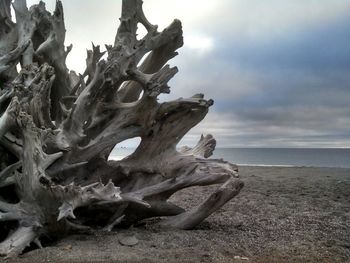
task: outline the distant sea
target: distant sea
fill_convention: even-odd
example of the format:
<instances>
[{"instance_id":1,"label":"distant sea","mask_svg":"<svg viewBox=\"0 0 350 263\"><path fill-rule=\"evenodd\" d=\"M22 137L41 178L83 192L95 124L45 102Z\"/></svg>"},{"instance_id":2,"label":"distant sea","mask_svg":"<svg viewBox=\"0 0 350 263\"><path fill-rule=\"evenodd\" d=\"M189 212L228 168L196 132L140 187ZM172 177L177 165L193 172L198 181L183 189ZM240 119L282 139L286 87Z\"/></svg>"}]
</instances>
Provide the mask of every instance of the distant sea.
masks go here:
<instances>
[{"instance_id":1,"label":"distant sea","mask_svg":"<svg viewBox=\"0 0 350 263\"><path fill-rule=\"evenodd\" d=\"M214 155L210 158L222 158L233 163L240 165L276 166L295 166L318 167L327 167L350 168L350 148L270 148L218 148L214 151ZM111 154L110 159L121 159L132 153L136 149L128 148L117 148Z\"/></svg>"}]
</instances>

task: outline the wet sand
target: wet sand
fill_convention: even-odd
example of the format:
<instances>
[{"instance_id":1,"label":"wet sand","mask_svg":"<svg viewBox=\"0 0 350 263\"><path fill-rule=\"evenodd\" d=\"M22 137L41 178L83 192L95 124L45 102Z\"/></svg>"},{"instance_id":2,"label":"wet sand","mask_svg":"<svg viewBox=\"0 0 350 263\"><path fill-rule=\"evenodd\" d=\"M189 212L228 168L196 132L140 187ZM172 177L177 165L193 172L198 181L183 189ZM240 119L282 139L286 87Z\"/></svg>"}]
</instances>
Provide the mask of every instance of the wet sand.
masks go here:
<instances>
[{"instance_id":1,"label":"wet sand","mask_svg":"<svg viewBox=\"0 0 350 263\"><path fill-rule=\"evenodd\" d=\"M34 250L23 255L18 259L9 262L170 262L316 262L350 262L350 169L290 167L240 167L240 174L245 186L239 195L192 231L186 231L158 229L151 224L158 219L151 220L129 229L117 229L111 233L97 233L93 235L78 235L69 237L41 250ZM203 201L215 187L199 187L183 190L172 197L172 201L186 208ZM123 235L134 235L139 243L131 247L121 245L118 240Z\"/></svg>"}]
</instances>

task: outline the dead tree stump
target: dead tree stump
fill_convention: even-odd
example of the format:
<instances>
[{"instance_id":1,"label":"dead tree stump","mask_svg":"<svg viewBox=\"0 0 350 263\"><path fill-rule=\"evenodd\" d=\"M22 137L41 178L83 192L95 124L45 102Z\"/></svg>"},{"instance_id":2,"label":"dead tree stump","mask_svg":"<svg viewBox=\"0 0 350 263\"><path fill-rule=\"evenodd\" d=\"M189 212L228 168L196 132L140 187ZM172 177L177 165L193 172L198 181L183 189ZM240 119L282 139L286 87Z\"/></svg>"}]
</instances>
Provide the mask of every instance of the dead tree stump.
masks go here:
<instances>
[{"instance_id":1,"label":"dead tree stump","mask_svg":"<svg viewBox=\"0 0 350 263\"><path fill-rule=\"evenodd\" d=\"M141 0L124 0L119 27L113 45L107 45L104 53L97 45L87 52L86 71L80 76L68 70L65 61L72 46L65 48L65 28L62 4L58 1L53 15L47 11L43 2L28 8L25 0L0 0L0 211L0 255L9 257L21 254L25 247L34 242L40 247L40 237L44 235L54 237L87 230L95 226L103 226L109 230L119 223L132 224L145 218L167 216L160 224L166 227L191 229L239 193L244 184L238 178L236 166L223 160L209 159L217 143L211 135L203 136L193 149L187 147L177 150L176 146L186 133L204 118L214 101L205 99L201 93L190 98L158 103L157 98L161 93L170 93L167 83L178 71L176 67L172 68L165 64L177 54L176 50L183 45L181 21L175 20L161 32L147 20L143 12ZM175 192L187 187L223 184L199 206L187 211L167 201ZM120 161L108 161L109 154L118 143L133 137L141 137L141 143L132 155ZM147 34L140 40L136 39L137 24L142 24L147 30ZM15 11L16 23L11 17L11 3ZM22 70L16 71L19 63ZM101 59L106 52L106 59Z\"/></svg>"}]
</instances>

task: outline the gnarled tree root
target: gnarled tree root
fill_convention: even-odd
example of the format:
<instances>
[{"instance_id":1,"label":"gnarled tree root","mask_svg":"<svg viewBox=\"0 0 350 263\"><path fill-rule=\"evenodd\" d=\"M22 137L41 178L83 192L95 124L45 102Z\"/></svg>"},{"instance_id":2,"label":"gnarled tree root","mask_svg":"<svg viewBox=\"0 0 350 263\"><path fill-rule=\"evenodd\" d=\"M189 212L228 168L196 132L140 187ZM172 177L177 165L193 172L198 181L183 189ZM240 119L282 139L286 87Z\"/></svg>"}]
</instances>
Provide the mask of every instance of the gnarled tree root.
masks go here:
<instances>
[{"instance_id":1,"label":"gnarled tree root","mask_svg":"<svg viewBox=\"0 0 350 263\"><path fill-rule=\"evenodd\" d=\"M169 81L179 70L165 64L177 54L176 50L183 45L181 21L175 20L161 32L147 20L143 12L141 0L123 0L121 20L113 45L106 45L107 50L102 52L99 46L94 46L87 52L86 69L81 76L67 70L65 60L72 47L64 47L65 29L62 3L58 1L53 15L46 11L43 1L28 9L25 0L14 0L13 5L17 22L12 21L10 9L11 0L0 0L0 231L0 256L10 257L18 255L33 242L41 248L40 239L43 235L55 238L77 232L90 232L95 228L110 231L119 224L130 225L149 217L168 217L159 222L162 227L193 228L239 193L244 184L238 178L238 167L223 160L209 159L215 148L216 142L212 135L202 136L196 146L177 149L177 145L187 132L205 117L214 100L205 100L203 94L196 94L190 98L159 103L157 98L161 93L170 93ZM200 205L188 211L168 201L173 194L185 187L221 184L219 188ZM109 161L108 157L115 146L123 140L141 136L141 143L132 155L119 161ZM147 28L147 33L140 41L136 36L138 23ZM17 71L18 62L22 70ZM107 59L102 58L106 52Z\"/></svg>"}]
</instances>

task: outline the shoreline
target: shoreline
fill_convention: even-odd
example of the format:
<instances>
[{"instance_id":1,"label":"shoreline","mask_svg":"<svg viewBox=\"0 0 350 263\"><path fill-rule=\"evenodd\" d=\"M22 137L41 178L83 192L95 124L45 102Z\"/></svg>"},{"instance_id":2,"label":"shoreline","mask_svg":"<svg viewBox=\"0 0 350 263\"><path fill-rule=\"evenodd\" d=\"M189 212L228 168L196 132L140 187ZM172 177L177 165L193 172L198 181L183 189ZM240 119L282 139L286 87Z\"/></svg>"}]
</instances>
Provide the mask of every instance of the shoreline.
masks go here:
<instances>
[{"instance_id":1,"label":"shoreline","mask_svg":"<svg viewBox=\"0 0 350 263\"><path fill-rule=\"evenodd\" d=\"M12 262L158 262L254 262L261 263L306 262L317 263L350 262L350 169L346 168L239 166L239 173L245 185L240 194L228 203L193 230L188 231L180 230L158 229L152 224L159 219L152 219L129 229L117 229L111 233L97 232L93 235L75 235L56 242L41 250L33 250ZM173 196L171 201L187 209L200 203L208 197L217 186L195 187L183 190ZM135 247L122 246L117 239L123 234L135 236L139 242Z\"/></svg>"},{"instance_id":2,"label":"shoreline","mask_svg":"<svg viewBox=\"0 0 350 263\"><path fill-rule=\"evenodd\" d=\"M329 169L327 168L338 169L350 169L350 167L345 167L327 166L322 166L304 165L298 165L280 164L258 164L240 163L242 164L237 163L236 165L239 167L276 167L295 168L322 168ZM109 159L109 161L116 161L121 160L127 156L120 156L114 155L113 158ZM221 159L219 158L211 158L214 159Z\"/></svg>"},{"instance_id":3,"label":"shoreline","mask_svg":"<svg viewBox=\"0 0 350 263\"><path fill-rule=\"evenodd\" d=\"M346 148L219 148L217 147L210 158L217 159L223 159L226 161L240 165L249 166L280 166L287 167L291 166L302 167L349 168L350 168L350 149ZM121 159L131 154L136 150L133 148L116 148L111 153L109 159Z\"/></svg>"},{"instance_id":4,"label":"shoreline","mask_svg":"<svg viewBox=\"0 0 350 263\"><path fill-rule=\"evenodd\" d=\"M258 164L237 164L238 167L274 167L279 168L277 167L286 168L313 168L330 169L350 169L350 167L341 167L323 166L317 166L299 165L285 165L281 164L276 165Z\"/></svg>"},{"instance_id":5,"label":"shoreline","mask_svg":"<svg viewBox=\"0 0 350 263\"><path fill-rule=\"evenodd\" d=\"M292 167L299 168L326 168L343 169L350 169L350 167L342 167L324 166L315 166L309 165L311 166L305 165L297 165L279 164L251 164L244 163L240 164L236 164L239 168L240 166L245 167L279 167L294 168ZM115 157L108 160L110 161L117 161L121 160L126 156L112 156ZM216 158L219 159L221 158ZM214 157L213 159L215 159Z\"/></svg>"}]
</instances>

